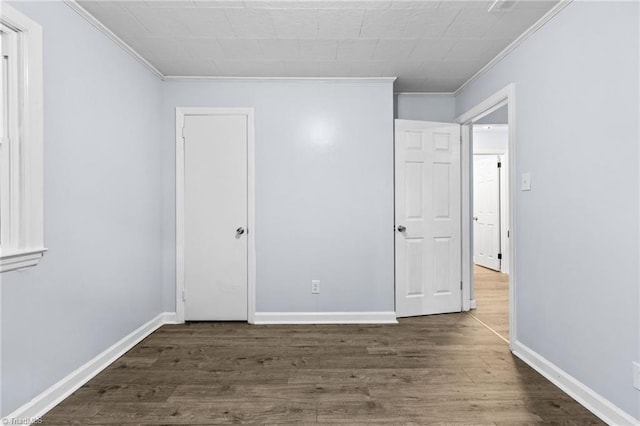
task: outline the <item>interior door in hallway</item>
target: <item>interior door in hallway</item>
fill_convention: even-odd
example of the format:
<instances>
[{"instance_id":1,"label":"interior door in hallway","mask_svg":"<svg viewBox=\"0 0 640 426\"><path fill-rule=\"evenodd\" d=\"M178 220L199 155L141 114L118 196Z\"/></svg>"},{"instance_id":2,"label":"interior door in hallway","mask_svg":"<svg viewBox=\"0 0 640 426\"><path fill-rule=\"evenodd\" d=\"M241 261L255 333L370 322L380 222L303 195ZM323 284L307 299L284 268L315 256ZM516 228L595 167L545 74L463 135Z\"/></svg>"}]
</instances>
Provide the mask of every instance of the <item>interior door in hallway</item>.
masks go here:
<instances>
[{"instance_id":1,"label":"interior door in hallway","mask_svg":"<svg viewBox=\"0 0 640 426\"><path fill-rule=\"evenodd\" d=\"M248 252L247 235L248 204L247 175L248 124L246 115L220 114L216 115L186 115L184 121L184 252L185 320L247 320Z\"/></svg>"},{"instance_id":2,"label":"interior door in hallway","mask_svg":"<svg viewBox=\"0 0 640 426\"><path fill-rule=\"evenodd\" d=\"M402 317L461 311L461 212L460 125L451 123L441 123L405 120L395 120L395 183L396 315Z\"/></svg>"},{"instance_id":3,"label":"interior door in hallway","mask_svg":"<svg viewBox=\"0 0 640 426\"><path fill-rule=\"evenodd\" d=\"M475 264L496 270L500 270L500 240L501 236L500 227L500 161L498 155L473 155L473 169L474 247L473 259Z\"/></svg>"}]
</instances>

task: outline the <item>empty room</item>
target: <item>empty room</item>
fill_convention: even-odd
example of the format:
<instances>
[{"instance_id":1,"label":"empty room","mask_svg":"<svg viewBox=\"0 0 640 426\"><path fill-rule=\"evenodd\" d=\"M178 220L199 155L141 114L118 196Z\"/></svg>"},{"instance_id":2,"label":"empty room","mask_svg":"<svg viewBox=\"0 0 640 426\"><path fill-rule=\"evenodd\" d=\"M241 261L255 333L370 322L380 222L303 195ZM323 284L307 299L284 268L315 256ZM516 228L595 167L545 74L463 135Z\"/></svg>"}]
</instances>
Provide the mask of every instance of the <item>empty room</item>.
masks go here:
<instances>
[{"instance_id":1,"label":"empty room","mask_svg":"<svg viewBox=\"0 0 640 426\"><path fill-rule=\"evenodd\" d=\"M443 424L476 425L575 424L640 425L640 4L636 1L181 0L175 1L1 0L0 253L0 417L3 424Z\"/></svg>"}]
</instances>

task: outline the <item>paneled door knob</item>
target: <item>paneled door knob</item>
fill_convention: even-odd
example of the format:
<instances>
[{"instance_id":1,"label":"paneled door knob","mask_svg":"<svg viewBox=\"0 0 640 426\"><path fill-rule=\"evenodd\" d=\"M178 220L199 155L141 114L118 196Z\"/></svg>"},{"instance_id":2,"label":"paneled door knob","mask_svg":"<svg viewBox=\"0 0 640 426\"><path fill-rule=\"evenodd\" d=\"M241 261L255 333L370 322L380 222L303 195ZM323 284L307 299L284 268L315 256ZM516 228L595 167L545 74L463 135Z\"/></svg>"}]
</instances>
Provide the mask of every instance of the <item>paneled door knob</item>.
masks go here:
<instances>
[{"instance_id":1,"label":"paneled door knob","mask_svg":"<svg viewBox=\"0 0 640 426\"><path fill-rule=\"evenodd\" d=\"M406 231L406 227L402 225L398 225L397 230L400 232L404 232Z\"/></svg>"},{"instance_id":2,"label":"paneled door knob","mask_svg":"<svg viewBox=\"0 0 640 426\"><path fill-rule=\"evenodd\" d=\"M240 227L236 230L237 235L241 235L244 234L245 231L244 228Z\"/></svg>"}]
</instances>

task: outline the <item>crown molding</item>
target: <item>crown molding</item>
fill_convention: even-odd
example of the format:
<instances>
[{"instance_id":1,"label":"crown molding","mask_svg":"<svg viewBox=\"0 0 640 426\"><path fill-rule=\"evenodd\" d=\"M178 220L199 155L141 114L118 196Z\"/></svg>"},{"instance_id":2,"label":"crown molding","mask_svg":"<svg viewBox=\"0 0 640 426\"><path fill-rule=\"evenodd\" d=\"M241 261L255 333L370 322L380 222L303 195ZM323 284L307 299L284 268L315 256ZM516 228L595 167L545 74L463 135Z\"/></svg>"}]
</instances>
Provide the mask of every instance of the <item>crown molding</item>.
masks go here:
<instances>
[{"instance_id":1,"label":"crown molding","mask_svg":"<svg viewBox=\"0 0 640 426\"><path fill-rule=\"evenodd\" d=\"M434 96L449 97L453 97L455 94L455 92L394 92L394 95L411 95Z\"/></svg>"},{"instance_id":2,"label":"crown molding","mask_svg":"<svg viewBox=\"0 0 640 426\"><path fill-rule=\"evenodd\" d=\"M530 27L485 65L465 82L454 92L454 96L458 96L465 88L478 79L495 65L499 62L547 23L574 0L561 0L555 5L544 15Z\"/></svg>"},{"instance_id":3,"label":"crown molding","mask_svg":"<svg viewBox=\"0 0 640 426\"><path fill-rule=\"evenodd\" d=\"M64 3L72 9L97 29L109 38L161 80L182 81L285 81L323 81L332 82L341 81L384 82L395 81L398 77L243 77L221 76L184 76L174 75L166 76L124 41L110 30L90 13L74 0L64 0ZM555 6L498 54L490 61L453 92L394 92L394 95L458 96L465 88L478 79L500 61L548 22L574 0L560 0Z\"/></svg>"},{"instance_id":4,"label":"crown molding","mask_svg":"<svg viewBox=\"0 0 640 426\"><path fill-rule=\"evenodd\" d=\"M135 50L103 24L90 13L74 0L64 0L64 3L77 13L83 18L106 36L149 70L153 74L160 79L164 81L164 75L155 67Z\"/></svg>"},{"instance_id":5,"label":"crown molding","mask_svg":"<svg viewBox=\"0 0 640 426\"><path fill-rule=\"evenodd\" d=\"M245 77L223 76L164 76L164 80L169 81L222 81L226 82L231 81L248 81L259 82L282 81L304 81L327 82L362 82L364 83L387 82L385 83L394 82L398 77Z\"/></svg>"}]
</instances>

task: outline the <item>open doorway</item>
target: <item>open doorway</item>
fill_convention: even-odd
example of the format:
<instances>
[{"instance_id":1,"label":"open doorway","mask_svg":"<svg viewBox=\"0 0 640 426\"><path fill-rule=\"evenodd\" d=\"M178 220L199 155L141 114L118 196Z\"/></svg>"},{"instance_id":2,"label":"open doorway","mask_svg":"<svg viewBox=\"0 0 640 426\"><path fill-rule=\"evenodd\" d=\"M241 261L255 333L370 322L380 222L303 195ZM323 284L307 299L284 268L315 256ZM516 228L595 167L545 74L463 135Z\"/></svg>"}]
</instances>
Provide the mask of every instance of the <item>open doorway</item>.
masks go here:
<instances>
[{"instance_id":1,"label":"open doorway","mask_svg":"<svg viewBox=\"0 0 640 426\"><path fill-rule=\"evenodd\" d=\"M515 84L510 84L455 119L462 125L462 252L463 310L469 310L471 315L509 344L512 350L517 337L516 305L515 298L517 287L515 253L516 224L515 219L515 185L514 162L516 145L515 140ZM474 167L480 174L474 177Z\"/></svg>"},{"instance_id":2,"label":"open doorway","mask_svg":"<svg viewBox=\"0 0 640 426\"><path fill-rule=\"evenodd\" d=\"M505 104L495 111L471 124L472 174L471 194L472 198L472 234L473 288L475 309L472 314L504 339L509 341L509 225L507 208L509 204L508 185L508 134L508 106Z\"/></svg>"}]
</instances>

